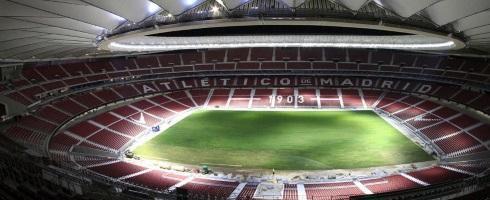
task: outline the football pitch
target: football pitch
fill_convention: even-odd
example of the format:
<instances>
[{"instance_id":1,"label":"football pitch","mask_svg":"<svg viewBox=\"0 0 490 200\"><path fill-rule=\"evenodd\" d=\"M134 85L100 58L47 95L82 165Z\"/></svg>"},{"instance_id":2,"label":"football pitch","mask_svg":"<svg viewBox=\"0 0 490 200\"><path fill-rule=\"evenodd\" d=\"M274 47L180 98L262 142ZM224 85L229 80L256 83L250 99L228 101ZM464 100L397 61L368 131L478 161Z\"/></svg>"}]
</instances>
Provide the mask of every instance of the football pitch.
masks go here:
<instances>
[{"instance_id":1,"label":"football pitch","mask_svg":"<svg viewBox=\"0 0 490 200\"><path fill-rule=\"evenodd\" d=\"M307 170L348 169L400 164L433 160L433 158L389 124L372 111L197 111L134 150L135 154L147 159L160 160L186 164L255 169Z\"/></svg>"}]
</instances>

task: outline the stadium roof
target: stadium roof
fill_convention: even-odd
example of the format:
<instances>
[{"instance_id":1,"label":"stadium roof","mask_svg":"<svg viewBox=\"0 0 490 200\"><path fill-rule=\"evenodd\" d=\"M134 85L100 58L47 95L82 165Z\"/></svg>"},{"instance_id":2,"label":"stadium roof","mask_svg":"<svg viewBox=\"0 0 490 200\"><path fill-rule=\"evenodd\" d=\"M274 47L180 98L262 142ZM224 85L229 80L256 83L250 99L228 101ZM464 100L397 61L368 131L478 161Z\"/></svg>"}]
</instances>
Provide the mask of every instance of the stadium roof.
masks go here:
<instances>
[{"instance_id":1,"label":"stadium roof","mask_svg":"<svg viewBox=\"0 0 490 200\"><path fill-rule=\"evenodd\" d=\"M98 46L105 38L141 29L156 28L162 25L175 24L186 22L218 19L245 18L260 20L269 17L316 17L375 21L406 25L449 34L462 39L473 52L483 52L488 55L490 51L490 0L474 0L470 1L454 0L272 0L0 0L0 60L9 61L108 56L119 54L103 50L99 50Z\"/></svg>"}]
</instances>

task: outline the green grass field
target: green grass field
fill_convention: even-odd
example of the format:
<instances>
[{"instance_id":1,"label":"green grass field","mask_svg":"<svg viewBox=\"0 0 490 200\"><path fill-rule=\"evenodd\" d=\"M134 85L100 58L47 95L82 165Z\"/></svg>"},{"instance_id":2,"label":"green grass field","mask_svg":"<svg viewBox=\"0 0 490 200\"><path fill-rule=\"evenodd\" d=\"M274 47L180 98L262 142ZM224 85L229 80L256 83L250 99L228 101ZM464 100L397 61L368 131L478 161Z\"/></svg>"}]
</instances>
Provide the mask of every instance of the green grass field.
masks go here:
<instances>
[{"instance_id":1,"label":"green grass field","mask_svg":"<svg viewBox=\"0 0 490 200\"><path fill-rule=\"evenodd\" d=\"M163 133L135 149L135 154L144 158L188 164L257 169L305 170L360 168L378 166L417 162L432 160L432 157L374 113L370 111L330 111L326 112L310 111L286 111L282 112L252 111L198 111L168 129Z\"/></svg>"}]
</instances>

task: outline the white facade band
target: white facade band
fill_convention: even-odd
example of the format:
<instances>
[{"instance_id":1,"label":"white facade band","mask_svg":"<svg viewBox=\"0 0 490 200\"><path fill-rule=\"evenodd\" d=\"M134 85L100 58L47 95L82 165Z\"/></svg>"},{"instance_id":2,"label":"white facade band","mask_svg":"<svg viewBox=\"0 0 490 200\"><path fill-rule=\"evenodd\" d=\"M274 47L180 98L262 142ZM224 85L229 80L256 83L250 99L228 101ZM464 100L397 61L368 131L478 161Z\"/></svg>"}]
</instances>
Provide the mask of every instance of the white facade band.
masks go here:
<instances>
[{"instance_id":1,"label":"white facade band","mask_svg":"<svg viewBox=\"0 0 490 200\"><path fill-rule=\"evenodd\" d=\"M377 48L388 49L411 50L449 50L455 48L456 44L452 41L444 38L419 35L375 36L341 35L259 35L255 36L212 36L190 37L169 37L139 36L126 38L115 41L109 43L108 49L112 51L137 51L141 52L150 51L163 51L193 49L239 48L250 47L329 47L352 48Z\"/></svg>"}]
</instances>

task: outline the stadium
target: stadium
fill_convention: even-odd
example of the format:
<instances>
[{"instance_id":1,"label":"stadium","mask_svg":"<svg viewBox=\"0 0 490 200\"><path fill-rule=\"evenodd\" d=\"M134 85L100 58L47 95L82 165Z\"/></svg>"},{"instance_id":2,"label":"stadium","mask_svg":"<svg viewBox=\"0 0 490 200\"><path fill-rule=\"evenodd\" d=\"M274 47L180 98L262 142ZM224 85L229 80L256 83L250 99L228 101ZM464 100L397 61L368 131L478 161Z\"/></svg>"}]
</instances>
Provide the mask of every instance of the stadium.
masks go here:
<instances>
[{"instance_id":1,"label":"stadium","mask_svg":"<svg viewBox=\"0 0 490 200\"><path fill-rule=\"evenodd\" d=\"M0 0L0 200L100 199L243 200L460 199L484 200L490 197L490 0L166 0Z\"/></svg>"}]
</instances>

